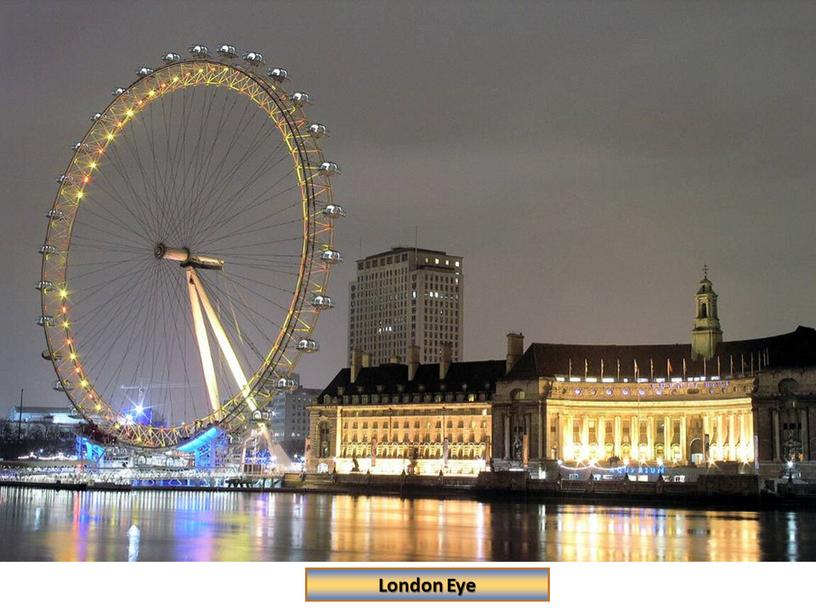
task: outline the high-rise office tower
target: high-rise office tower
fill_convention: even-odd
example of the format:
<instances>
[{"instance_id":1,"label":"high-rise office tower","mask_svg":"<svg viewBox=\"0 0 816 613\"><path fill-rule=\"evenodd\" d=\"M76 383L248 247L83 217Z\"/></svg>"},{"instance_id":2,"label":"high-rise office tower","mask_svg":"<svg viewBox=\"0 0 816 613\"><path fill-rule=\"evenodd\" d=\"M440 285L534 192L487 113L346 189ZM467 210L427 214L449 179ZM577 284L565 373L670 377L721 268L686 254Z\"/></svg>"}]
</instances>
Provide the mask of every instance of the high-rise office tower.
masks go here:
<instances>
[{"instance_id":1,"label":"high-rise office tower","mask_svg":"<svg viewBox=\"0 0 816 613\"><path fill-rule=\"evenodd\" d=\"M463 319L463 281L462 258L439 251L406 247L395 247L389 251L373 255L357 261L357 279L350 284L350 300L348 342L348 361L350 365L353 349L368 354L371 366L391 361L406 362L410 345L419 346L419 359L425 363L438 361L443 344L450 344L453 361L461 361L463 353L462 333Z\"/></svg>"}]
</instances>

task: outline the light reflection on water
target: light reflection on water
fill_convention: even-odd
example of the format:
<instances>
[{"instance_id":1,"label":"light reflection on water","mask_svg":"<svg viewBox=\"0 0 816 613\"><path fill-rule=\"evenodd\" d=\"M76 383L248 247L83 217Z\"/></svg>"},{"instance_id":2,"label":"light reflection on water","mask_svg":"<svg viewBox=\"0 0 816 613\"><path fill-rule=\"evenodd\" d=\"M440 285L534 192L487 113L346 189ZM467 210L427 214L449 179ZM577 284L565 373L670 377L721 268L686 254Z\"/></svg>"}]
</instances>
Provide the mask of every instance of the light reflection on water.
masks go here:
<instances>
[{"instance_id":1,"label":"light reflection on water","mask_svg":"<svg viewBox=\"0 0 816 613\"><path fill-rule=\"evenodd\" d=\"M814 522L816 511L715 511L495 502L292 494L207 493L201 492L58 492L0 487L0 560L53 560L76 561L111 560L284 560L307 561L390 560L397 561L432 560L685 561L816 560L816 535L802 528Z\"/></svg>"}]
</instances>

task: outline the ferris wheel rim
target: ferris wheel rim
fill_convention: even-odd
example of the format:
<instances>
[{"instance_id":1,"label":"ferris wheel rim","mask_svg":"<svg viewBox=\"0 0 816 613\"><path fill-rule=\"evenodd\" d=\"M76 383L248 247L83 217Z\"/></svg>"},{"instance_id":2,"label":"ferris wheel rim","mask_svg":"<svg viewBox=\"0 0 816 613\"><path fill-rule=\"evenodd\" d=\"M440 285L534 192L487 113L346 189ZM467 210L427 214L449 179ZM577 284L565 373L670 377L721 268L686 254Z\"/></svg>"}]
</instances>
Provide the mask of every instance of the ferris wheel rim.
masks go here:
<instances>
[{"instance_id":1,"label":"ferris wheel rim","mask_svg":"<svg viewBox=\"0 0 816 613\"><path fill-rule=\"evenodd\" d=\"M162 75L186 68L222 71L240 76L255 84L276 107L283 122L277 124L280 137L285 140L284 123L292 143L287 143L301 190L301 200L303 231L300 264L286 318L265 358L251 375L248 385L254 398L267 389L271 376L292 372L300 352L294 352L292 361L286 356L300 323L307 331L313 330L320 312L318 308L309 313L310 323L306 323L302 317L305 300L314 285L325 288L329 277L329 265L315 270L315 255L318 243L316 227L318 198L315 189L313 169L326 161L314 138L308 150L305 144L310 137L302 129L307 120L299 106L284 107L288 94L270 80L258 75L254 70L210 58L179 59L138 78L114 98L84 135L69 163L63 176L69 176L90 140L122 102L136 89L149 82L159 83ZM99 405L106 402L102 395L91 391L90 396L95 403L96 415L83 403L89 395L86 391L82 400L74 393L73 378L65 376L62 362L67 360L58 353L67 346L71 351L70 360L83 387L93 389L93 384L83 372L82 363L74 349L78 344L69 331L59 335L50 332L51 326L44 325L48 355L63 390L79 413L106 433L115 436L121 443L147 447L171 447L190 439L213 425L227 427L246 422L247 396L241 389L220 406L220 414L210 413L192 423L165 427L117 423L114 418L120 413L107 404L100 419ZM63 315L68 301L66 283L70 281L68 260L74 221L83 192L79 190L71 216L63 265L56 268L62 271L62 278L56 280L60 286L60 303ZM41 321L55 316L47 291L41 290ZM321 178L321 198L325 204L332 205L332 192L329 176ZM53 254L42 251L41 283L50 283L48 260ZM331 249L333 241L333 226L330 221L323 229L324 248ZM65 185L60 185L51 210L63 210ZM164 95L204 84L197 82L170 89L145 104L144 108ZM52 238L55 226L53 217L47 225L44 249ZM290 365L279 372L280 360L285 359ZM312 284L313 275L322 277L318 284ZM207 82L206 85L223 86L223 83ZM264 108L257 100L248 96L260 108ZM105 152L104 148L98 153L101 157Z\"/></svg>"}]
</instances>

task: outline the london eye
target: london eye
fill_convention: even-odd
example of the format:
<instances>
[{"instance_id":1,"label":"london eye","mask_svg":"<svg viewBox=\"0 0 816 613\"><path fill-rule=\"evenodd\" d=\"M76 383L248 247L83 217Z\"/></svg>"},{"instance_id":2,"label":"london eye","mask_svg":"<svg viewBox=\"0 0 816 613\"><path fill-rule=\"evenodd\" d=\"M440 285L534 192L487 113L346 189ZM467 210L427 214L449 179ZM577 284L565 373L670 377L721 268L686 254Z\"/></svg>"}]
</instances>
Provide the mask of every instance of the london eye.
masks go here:
<instances>
[{"instance_id":1,"label":"london eye","mask_svg":"<svg viewBox=\"0 0 816 613\"><path fill-rule=\"evenodd\" d=\"M334 222L346 213L333 200L331 182L339 167L324 157L321 147L327 128L306 118L309 94L289 88L287 70L266 64L260 52L239 53L233 45L223 44L213 51L197 43L184 55L166 52L159 67L137 67L135 81L113 90L111 102L93 116L85 136L75 144L48 216L38 288L43 309L37 323L44 328L47 347L42 353L57 373L54 388L66 394L77 411L101 432L126 445L150 448L175 447L213 427L233 433L260 419L273 396L294 387L293 372L301 355L319 350L315 330L319 314L335 305L327 290L331 267L342 259L334 244Z\"/></svg>"}]
</instances>

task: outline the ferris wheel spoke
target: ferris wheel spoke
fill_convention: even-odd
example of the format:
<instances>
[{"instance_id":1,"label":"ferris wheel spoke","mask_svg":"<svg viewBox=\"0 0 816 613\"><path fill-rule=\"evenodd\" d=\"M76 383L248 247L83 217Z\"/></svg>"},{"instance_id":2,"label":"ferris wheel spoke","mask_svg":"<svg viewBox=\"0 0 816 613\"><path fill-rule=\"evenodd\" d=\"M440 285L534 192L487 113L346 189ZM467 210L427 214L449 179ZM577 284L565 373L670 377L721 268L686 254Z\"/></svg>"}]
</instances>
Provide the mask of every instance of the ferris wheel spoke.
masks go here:
<instances>
[{"instance_id":1,"label":"ferris wheel spoke","mask_svg":"<svg viewBox=\"0 0 816 613\"><path fill-rule=\"evenodd\" d=\"M108 232L86 221L83 228L93 230L98 233L93 237L88 237L76 234L74 236L82 246L84 250L111 252L121 251L133 253L149 253L150 251L145 249L145 245L131 242L131 238ZM117 240L111 241L100 238L102 236L109 236Z\"/></svg>"},{"instance_id":2,"label":"ferris wheel spoke","mask_svg":"<svg viewBox=\"0 0 816 613\"><path fill-rule=\"evenodd\" d=\"M161 377L162 383L161 387L162 393L161 402L157 403L151 399L151 406L154 411L153 415L157 416L155 410L164 408L167 404L168 396L172 398L171 371L170 343L164 342L157 347L151 348L151 354L157 358L151 361L151 370L149 381L157 381L157 373L162 373ZM159 268L161 305L160 309L162 325L160 338L165 340L169 338L168 320L171 316L170 305L167 298L167 286L166 271L164 267Z\"/></svg>"},{"instance_id":3,"label":"ferris wheel spoke","mask_svg":"<svg viewBox=\"0 0 816 613\"><path fill-rule=\"evenodd\" d=\"M247 116L248 107L245 103L237 128L233 130L233 137L226 149L221 154L221 162L215 170L211 170L212 161L215 157L215 151L223 130L227 116L225 112L227 107L225 100L219 118L208 152L205 156L206 164L202 171L198 173L195 178L200 180L194 186L188 202L189 207L186 217L189 223L185 230L191 234L197 216L188 213L192 213L194 207L198 207L198 214L205 219L211 213L207 209L207 201L201 196L211 190L210 185L217 185L221 179L220 172L221 166L231 153L233 145L243 134L246 128L242 127ZM234 98L230 109L231 113L237 104L239 99Z\"/></svg>"},{"instance_id":4,"label":"ferris wheel spoke","mask_svg":"<svg viewBox=\"0 0 816 613\"><path fill-rule=\"evenodd\" d=\"M155 177L153 202L147 203L151 216L154 220L159 233L165 236L169 235L175 241L180 240L181 236L180 226L173 217L168 218L161 213L168 210L171 205L167 190L166 174L173 170L172 163L159 164L159 156L156 150L156 142L154 124L156 120L154 114L152 106L150 112L141 124L144 141L151 148L147 155L151 163ZM144 165L139 164L141 171Z\"/></svg>"},{"instance_id":5,"label":"ferris wheel spoke","mask_svg":"<svg viewBox=\"0 0 816 613\"><path fill-rule=\"evenodd\" d=\"M277 198L287 193L298 189L298 185L292 185L277 192L270 195L266 193L260 195L248 203L242 210L225 215L223 212L217 217L213 218L201 231L202 236L206 239L215 231L222 229L237 219L250 213L255 211L259 208L272 202ZM274 184L267 189L272 189L294 174L294 171L290 171L284 176L276 180ZM286 211L288 207L272 212L266 216L272 216Z\"/></svg>"},{"instance_id":6,"label":"ferris wheel spoke","mask_svg":"<svg viewBox=\"0 0 816 613\"><path fill-rule=\"evenodd\" d=\"M246 322L252 330L263 338L264 342L272 346L274 343L274 339L267 332L264 326L258 324L252 313L248 312L245 308L241 308L240 311L242 320ZM224 308L225 303L230 305L234 309L234 303L231 299L230 295L224 291L218 289L211 291L211 295L218 305ZM244 341L243 345L246 345L261 360L265 360L265 355L261 352L250 342ZM228 324L236 336L241 336L236 319L234 320L227 319ZM248 357L245 353L243 358L248 359Z\"/></svg>"},{"instance_id":7,"label":"ferris wheel spoke","mask_svg":"<svg viewBox=\"0 0 816 613\"><path fill-rule=\"evenodd\" d=\"M99 181L98 184L93 185L92 189L101 191L105 195L112 201L120 206L123 211L139 226L135 228L112 210L105 206L101 200L91 196L86 199L90 201L97 207L102 210L118 222L121 226L126 228L150 241L152 233L150 226L141 216L137 215L127 201L126 197L121 194L113 181ZM117 176L121 178L121 173L113 162L108 168L111 168ZM103 216L94 208L92 207L88 210L99 217ZM100 170L100 176L106 178L107 176L104 170Z\"/></svg>"},{"instance_id":8,"label":"ferris wheel spoke","mask_svg":"<svg viewBox=\"0 0 816 613\"><path fill-rule=\"evenodd\" d=\"M268 127L263 130L257 130L252 141L238 159L227 168L227 161L231 158L231 154L240 134L234 135L212 176L210 180L205 183L206 188L212 186L209 192L209 196L202 198L203 188L199 194L203 208L206 212L210 206L220 207L223 202L229 202L229 198L223 198L223 194L229 187L230 183L224 179L235 176L239 170L245 167L248 161L253 158L263 144L265 144L274 131L274 127ZM282 142L272 150L266 158L265 163L269 158L278 154L282 148ZM242 189L247 189L255 183L251 177L242 181ZM248 128L250 124L242 128L241 135ZM211 212L216 212L213 208Z\"/></svg>"},{"instance_id":9,"label":"ferris wheel spoke","mask_svg":"<svg viewBox=\"0 0 816 613\"><path fill-rule=\"evenodd\" d=\"M127 307L127 316L136 311L134 303L131 299L136 292L127 290L127 284L123 283L117 286L113 283L109 283L114 287L114 300L102 302L87 313L78 315L75 321L81 321L87 317L93 317L100 308L107 311L107 315L94 318L94 329L88 335L83 342L89 344L95 341L97 337L102 337L107 332L107 328L117 317L122 309ZM150 268L144 268L135 279L135 283L139 284L147 279ZM129 321L130 317L124 317L125 322ZM146 300L143 293L140 300Z\"/></svg>"},{"instance_id":10,"label":"ferris wheel spoke","mask_svg":"<svg viewBox=\"0 0 816 613\"><path fill-rule=\"evenodd\" d=\"M265 352L260 351L252 339L253 334L247 334L246 324L239 323L239 312L235 307L235 301L231 296L237 296L239 300L243 300L240 290L230 279L223 275L217 275L216 280L216 293L212 297L218 304L220 309L228 310L230 316L225 319L234 336L240 341L239 347L242 352L242 356L248 364L251 363L251 357L247 351L251 352L258 359L262 361L266 360ZM268 337L264 331L260 330L261 335L267 345L273 344L272 339ZM240 311L242 321L246 320L245 313ZM255 327L255 322L249 322L250 326ZM227 284L232 284L232 288L226 287ZM222 283L225 287L221 287Z\"/></svg>"},{"instance_id":11,"label":"ferris wheel spoke","mask_svg":"<svg viewBox=\"0 0 816 613\"><path fill-rule=\"evenodd\" d=\"M262 287L266 287L285 296L292 293L278 286L268 282L258 282L252 278L233 272L232 272L225 276L232 282L237 283L236 279L241 279L253 285L258 285ZM285 310L289 308L280 306Z\"/></svg>"},{"instance_id":12,"label":"ferris wheel spoke","mask_svg":"<svg viewBox=\"0 0 816 613\"><path fill-rule=\"evenodd\" d=\"M116 148L110 148L110 155L111 167L115 169L119 175L123 188L130 196L129 205L127 199L123 197L122 202L130 214L134 216L142 219L150 236L156 236L159 230L156 226L155 221L147 207L151 197L147 190L150 186L145 180L140 183L143 189L142 193L139 192L124 167L123 163ZM138 215L132 210L134 206L148 212L148 215Z\"/></svg>"},{"instance_id":13,"label":"ferris wheel spoke","mask_svg":"<svg viewBox=\"0 0 816 613\"><path fill-rule=\"evenodd\" d=\"M75 326L85 321L93 320L97 322L102 319L102 314L117 305L128 299L128 292L123 291L127 286L124 284L118 286L114 284L107 284L100 289L90 292L82 292L81 297L83 301L88 304L92 304L91 299L105 289L109 290L111 298L107 300L101 300L92 307L87 308L72 320ZM93 332L89 336L88 340L94 339Z\"/></svg>"},{"instance_id":14,"label":"ferris wheel spoke","mask_svg":"<svg viewBox=\"0 0 816 613\"><path fill-rule=\"evenodd\" d=\"M103 265L97 265L97 267L92 269L86 270L76 275L72 273L65 281L69 284L76 284L80 279L84 279L91 275L98 275L104 272L113 272L118 267L124 266L133 260L122 260L124 261L112 262L114 263L107 262ZM78 265L76 264L72 264L72 269Z\"/></svg>"},{"instance_id":15,"label":"ferris wheel spoke","mask_svg":"<svg viewBox=\"0 0 816 613\"><path fill-rule=\"evenodd\" d=\"M284 312L288 311L288 307L286 307L269 297L257 291L249 285L236 280L232 275L225 274L224 276L233 284L245 290L263 300L278 309ZM279 289L282 294L286 294L287 292L281 288L273 287L273 289Z\"/></svg>"},{"instance_id":16,"label":"ferris wheel spoke","mask_svg":"<svg viewBox=\"0 0 816 613\"><path fill-rule=\"evenodd\" d=\"M240 175L241 180L236 182L237 186L229 196L224 196L232 187L233 183L225 179L229 177L238 177L240 171L246 172L250 170L248 161L254 158L260 147L266 143L271 135L271 128L262 131L258 129L252 142L238 159L231 161L230 165L226 166L227 162L231 157L231 150L234 146L234 142L230 143L228 152L223 156L217 171L219 179L213 182L213 188L202 205L213 214L217 212L222 216L225 209L230 210L236 197L254 187L258 179L267 176L280 161L287 158L288 154L282 149L282 143L273 148L262 160L252 173L247 176ZM266 189L274 188L273 184Z\"/></svg>"},{"instance_id":17,"label":"ferris wheel spoke","mask_svg":"<svg viewBox=\"0 0 816 613\"><path fill-rule=\"evenodd\" d=\"M76 348L80 355L88 355L92 357L86 361L86 370L94 372L99 365L107 364L115 348L121 347L119 341L124 338L130 333L125 349L131 344L136 330L136 325L127 325L127 321L134 322L133 314L139 315L144 312L144 308L147 304L147 297L144 293L132 301L128 300L129 296L124 292L107 307L109 312L106 319L99 318L95 324L95 330ZM121 330L117 330L117 334L113 342L108 344L107 348L95 354L96 342L101 339L107 339L109 330L113 328L114 319L119 326L124 318L124 324ZM117 319L117 316L124 309L127 317ZM123 362L127 356L127 351L122 351ZM108 387L103 388L103 396L107 395ZM141 276L146 276L146 269Z\"/></svg>"},{"instance_id":18,"label":"ferris wheel spoke","mask_svg":"<svg viewBox=\"0 0 816 613\"><path fill-rule=\"evenodd\" d=\"M289 156L285 155L275 160L270 165L267 159L264 165L254 171L251 176L244 179L239 187L227 195L225 195L230 183L226 182L211 196L211 200L219 204L218 214L214 219L201 233L206 233L212 226L220 226L222 222L240 213L240 205L242 196L255 187L259 180L263 178L280 163ZM261 198L268 193L266 187L255 198ZM278 180L284 181L294 171L290 171ZM271 187L275 187L274 183Z\"/></svg>"},{"instance_id":19,"label":"ferris wheel spoke","mask_svg":"<svg viewBox=\"0 0 816 613\"><path fill-rule=\"evenodd\" d=\"M166 285L169 306L166 312L176 314L170 317L174 334L175 344L178 351L177 355L182 357L181 362L184 373L184 379L188 387L188 392L183 395L184 402L183 409L185 420L189 420L189 412L191 404L191 397L189 389L192 388L192 381L188 365L188 345L182 339L186 338L179 329L179 320L186 311L184 291L185 277L179 278L174 274ZM172 355L172 346L167 343L167 363L171 363ZM165 271L168 276L171 271Z\"/></svg>"},{"instance_id":20,"label":"ferris wheel spoke","mask_svg":"<svg viewBox=\"0 0 816 613\"><path fill-rule=\"evenodd\" d=\"M82 298L83 302L88 301L105 290L115 293L117 288L116 285L111 283L111 279L106 278L93 284L82 287ZM127 278L132 273L144 266L143 262L140 262L132 262L132 266L122 271L113 278L123 277Z\"/></svg>"},{"instance_id":21,"label":"ferris wheel spoke","mask_svg":"<svg viewBox=\"0 0 816 613\"><path fill-rule=\"evenodd\" d=\"M186 184L188 175L186 172L179 173L178 169L186 167L186 140L194 99L192 94L188 95L187 89L182 89L181 124L177 132L173 156L169 159L169 167L172 171L172 181L169 200L166 206L162 208L160 215L160 226L164 227L171 222L173 213L171 208L174 203L178 202ZM177 178L180 173L182 179Z\"/></svg>"},{"instance_id":22,"label":"ferris wheel spoke","mask_svg":"<svg viewBox=\"0 0 816 613\"><path fill-rule=\"evenodd\" d=\"M178 220L182 234L178 237L182 240L186 240L184 221L189 221L189 213L194 204L192 197L198 183L201 179L201 174L204 158L202 141L206 142L206 128L212 109L213 103L216 97L217 89L213 88L208 97L205 92L200 118L197 135L190 159L190 166L185 172L192 178L189 187L182 200L178 209L179 215Z\"/></svg>"},{"instance_id":23,"label":"ferris wheel spoke","mask_svg":"<svg viewBox=\"0 0 816 613\"><path fill-rule=\"evenodd\" d=\"M134 237L138 237L148 242L151 242L147 227L131 214L131 223L127 222L103 204L101 200L95 197L92 189L91 193L86 195L86 203L82 208L80 212L81 215L91 214L100 220L118 228L129 231ZM99 190L103 192L111 201L122 203L119 198L110 194L105 187L99 187ZM135 221L138 226L131 225ZM126 214L128 210L124 207Z\"/></svg>"},{"instance_id":24,"label":"ferris wheel spoke","mask_svg":"<svg viewBox=\"0 0 816 613\"><path fill-rule=\"evenodd\" d=\"M251 314L272 325L277 329L280 327L278 322L271 319L266 315L254 308L249 306L244 300L242 303L242 310L245 316L248 318L250 313ZM222 292L222 298L224 297Z\"/></svg>"},{"instance_id":25,"label":"ferris wheel spoke","mask_svg":"<svg viewBox=\"0 0 816 613\"><path fill-rule=\"evenodd\" d=\"M289 225L300 224L304 222L298 217L289 220L268 224L264 226L258 226L256 221L253 220L240 227L232 229L225 233L217 236L208 240L206 244L211 246L221 241L231 239L251 233L268 230ZM271 218L288 211L290 212L301 203L298 201L289 206L265 217L267 221Z\"/></svg>"},{"instance_id":26,"label":"ferris wheel spoke","mask_svg":"<svg viewBox=\"0 0 816 613\"><path fill-rule=\"evenodd\" d=\"M142 378L142 370L144 366L148 347L150 343L155 337L155 331L157 318L158 303L156 299L156 292L159 272L158 267L155 267L149 285L149 289L146 293L150 298L146 307L144 320L145 324L142 328L142 332L133 347L133 356L135 356L135 367L131 368L131 375L130 379L125 378L124 381L128 382L130 386L135 386ZM124 367L125 361L123 361L115 379L120 379L122 375L121 369Z\"/></svg>"},{"instance_id":27,"label":"ferris wheel spoke","mask_svg":"<svg viewBox=\"0 0 816 613\"><path fill-rule=\"evenodd\" d=\"M155 155L149 156L149 160L152 164L152 174L146 170L144 162L134 139L124 137L124 147L134 162L139 173L139 184L145 193L141 201L137 200L147 212L154 235L159 231L156 208L161 206L159 191L160 171L157 166ZM148 121L143 118L139 123L147 135L146 125ZM152 105L149 112L152 119ZM155 177L150 180L149 176Z\"/></svg>"}]
</instances>

